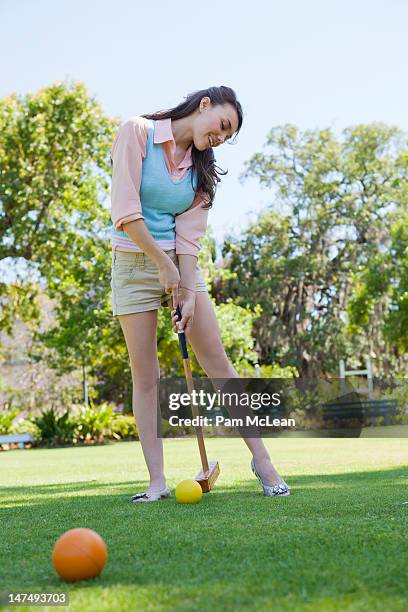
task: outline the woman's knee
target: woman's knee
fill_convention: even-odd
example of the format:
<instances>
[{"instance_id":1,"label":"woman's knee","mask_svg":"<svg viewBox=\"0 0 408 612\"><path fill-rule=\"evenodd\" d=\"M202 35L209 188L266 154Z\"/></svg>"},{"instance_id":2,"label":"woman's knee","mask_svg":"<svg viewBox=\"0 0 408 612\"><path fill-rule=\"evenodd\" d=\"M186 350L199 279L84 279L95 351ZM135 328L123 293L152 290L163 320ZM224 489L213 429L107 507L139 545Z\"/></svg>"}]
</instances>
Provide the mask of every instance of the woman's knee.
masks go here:
<instances>
[{"instance_id":1,"label":"woman's knee","mask_svg":"<svg viewBox=\"0 0 408 612\"><path fill-rule=\"evenodd\" d=\"M157 349L157 311L149 311L141 313L136 313L122 317L119 316L122 329L124 334L130 361L133 383L143 390L148 390L157 383L157 380L160 376L160 370Z\"/></svg>"},{"instance_id":2,"label":"woman's knee","mask_svg":"<svg viewBox=\"0 0 408 612\"><path fill-rule=\"evenodd\" d=\"M133 391L147 394L149 393L153 393L157 394L159 381L159 377L154 378L148 377L149 378L132 377L133 383Z\"/></svg>"},{"instance_id":3,"label":"woman's knee","mask_svg":"<svg viewBox=\"0 0 408 612\"><path fill-rule=\"evenodd\" d=\"M195 354L201 366L206 372L213 371L218 371L229 367L230 363L229 359L222 345L219 350L215 351L214 352L213 347L196 351L195 350Z\"/></svg>"},{"instance_id":4,"label":"woman's knee","mask_svg":"<svg viewBox=\"0 0 408 612\"><path fill-rule=\"evenodd\" d=\"M146 355L143 357L139 357L136 359L132 358L130 361L133 385L143 391L149 391L156 385L158 380L160 377L160 370L157 352L154 354Z\"/></svg>"}]
</instances>

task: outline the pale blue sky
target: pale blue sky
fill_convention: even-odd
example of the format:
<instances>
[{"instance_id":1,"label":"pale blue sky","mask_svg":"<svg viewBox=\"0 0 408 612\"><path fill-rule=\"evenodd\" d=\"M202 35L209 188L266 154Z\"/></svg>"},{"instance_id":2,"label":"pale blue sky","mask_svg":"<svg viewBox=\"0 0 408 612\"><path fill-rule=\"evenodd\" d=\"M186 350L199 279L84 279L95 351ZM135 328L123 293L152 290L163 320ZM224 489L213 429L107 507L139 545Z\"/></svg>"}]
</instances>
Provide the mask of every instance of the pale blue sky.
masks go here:
<instances>
[{"instance_id":1,"label":"pale blue sky","mask_svg":"<svg viewBox=\"0 0 408 612\"><path fill-rule=\"evenodd\" d=\"M291 122L303 128L323 128L331 125L337 133L347 125L378 120L408 129L407 109L408 3L404 0L304 0L270 1L209 0L198 3L189 0L144 2L123 0L0 0L0 47L1 67L0 96L32 92L57 80L82 80L107 113L124 118L177 104L187 93L212 85L226 84L234 88L244 108L245 118L243 128L235 146L226 145L216 150L217 162L230 173L224 178L208 220L218 240L228 231L245 227L252 212L268 204L268 193L260 189L254 179L242 186L238 180L244 161L261 148L270 127Z\"/></svg>"}]
</instances>

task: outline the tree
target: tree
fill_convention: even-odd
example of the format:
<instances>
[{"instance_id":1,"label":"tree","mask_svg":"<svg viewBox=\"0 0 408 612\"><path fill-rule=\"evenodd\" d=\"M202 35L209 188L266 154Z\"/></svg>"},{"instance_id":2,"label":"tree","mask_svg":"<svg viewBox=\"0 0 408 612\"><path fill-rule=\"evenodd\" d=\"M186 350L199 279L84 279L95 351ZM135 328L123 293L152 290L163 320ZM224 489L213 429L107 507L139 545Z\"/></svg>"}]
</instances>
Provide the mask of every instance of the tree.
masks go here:
<instances>
[{"instance_id":1,"label":"tree","mask_svg":"<svg viewBox=\"0 0 408 612\"><path fill-rule=\"evenodd\" d=\"M377 256L367 262L367 266L356 276L356 291L348 306L348 311L350 322L350 333L368 333L374 317L379 305L385 302L383 297L387 297L387 306L382 323L382 330L387 340L394 345L395 349L403 353L408 353L408 217L405 213L401 213L390 226L390 246L389 250L379 252Z\"/></svg>"},{"instance_id":2,"label":"tree","mask_svg":"<svg viewBox=\"0 0 408 612\"><path fill-rule=\"evenodd\" d=\"M337 140L329 129L300 131L295 126L287 125L272 129L267 138L268 153L256 153L247 163L242 178L257 177L263 187L270 188L273 204L250 226L244 237L228 236L222 249L236 278L225 283L224 294L233 297L237 304L261 305L264 313L255 326L263 360L296 366L302 376L316 376L324 372L336 372L339 358L362 356L376 350L378 373L388 373L402 367L404 359L400 353L385 343L383 333L376 324L365 337L355 338L347 332L347 306L356 288L354 275L360 271L384 249L389 248L388 239L392 211L402 210L408 199L405 137L398 128L375 123L345 129L341 140ZM382 318L382 308L376 316Z\"/></svg>"},{"instance_id":3,"label":"tree","mask_svg":"<svg viewBox=\"0 0 408 612\"><path fill-rule=\"evenodd\" d=\"M59 82L21 98L14 94L0 100L0 261L8 258L11 267L19 260L24 260L32 271L37 270L48 282L59 283L59 270L70 269L71 263L85 251L90 255L90 245L99 240L101 246L105 244L109 213L101 204L107 193L110 169L109 150L116 122L106 117L100 105L89 96L83 83L68 84ZM2 310L0 329L10 332L12 328L13 314L17 309L22 318L28 321L40 318L35 298L38 294L28 273L16 274L18 280L15 284L0 283L0 295ZM90 258L89 265L98 263ZM106 259L109 253L105 247Z\"/></svg>"}]
</instances>

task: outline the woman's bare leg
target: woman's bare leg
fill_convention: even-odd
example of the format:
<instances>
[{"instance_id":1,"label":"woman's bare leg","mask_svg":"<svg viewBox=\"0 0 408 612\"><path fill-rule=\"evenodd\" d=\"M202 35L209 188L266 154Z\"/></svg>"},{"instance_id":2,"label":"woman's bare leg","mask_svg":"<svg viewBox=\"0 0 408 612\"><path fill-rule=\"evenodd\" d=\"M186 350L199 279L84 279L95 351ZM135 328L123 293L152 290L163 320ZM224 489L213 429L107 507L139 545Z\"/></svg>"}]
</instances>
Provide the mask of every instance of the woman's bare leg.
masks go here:
<instances>
[{"instance_id":1,"label":"woman's bare leg","mask_svg":"<svg viewBox=\"0 0 408 612\"><path fill-rule=\"evenodd\" d=\"M149 491L155 491L162 490L166 485L164 473L163 448L162 439L157 437L157 382L160 376L160 371L157 350L157 310L118 316L124 334L130 360L133 384L133 411L143 452L150 476L150 482Z\"/></svg>"},{"instance_id":2,"label":"woman's bare leg","mask_svg":"<svg viewBox=\"0 0 408 612\"><path fill-rule=\"evenodd\" d=\"M213 304L208 294L204 292L196 292L196 304L193 325L188 340L196 356L198 361L208 377L212 379L221 379L240 378L229 360L221 341L219 326L216 317ZM242 437L252 454L257 468L264 483L272 486L280 483L282 479L271 463L270 457L262 438L250 438Z\"/></svg>"}]
</instances>

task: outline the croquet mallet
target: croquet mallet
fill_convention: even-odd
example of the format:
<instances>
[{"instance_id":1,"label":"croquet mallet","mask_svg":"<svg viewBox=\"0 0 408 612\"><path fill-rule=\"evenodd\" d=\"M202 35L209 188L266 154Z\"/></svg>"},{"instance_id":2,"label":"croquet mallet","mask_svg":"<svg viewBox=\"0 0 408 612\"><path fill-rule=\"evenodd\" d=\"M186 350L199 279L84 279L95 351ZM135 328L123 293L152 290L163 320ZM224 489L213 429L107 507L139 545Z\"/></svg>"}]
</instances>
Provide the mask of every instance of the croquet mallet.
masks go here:
<instances>
[{"instance_id":1,"label":"croquet mallet","mask_svg":"<svg viewBox=\"0 0 408 612\"><path fill-rule=\"evenodd\" d=\"M208 462L204 441L202 427L198 424L195 428L200 454L202 469L197 475L195 479L200 485L204 493L208 492L213 488L214 484L218 477L220 472L219 462ZM178 337L182 355L185 375L187 386L191 399L191 406L193 417L199 421L199 413L197 405L193 400L192 394L194 386L191 368L187 348L186 336L184 330L178 330ZM172 293L172 299L168 301L169 308L176 308L177 321L180 321L182 317L181 310L178 301L175 296L175 290Z\"/></svg>"}]
</instances>

